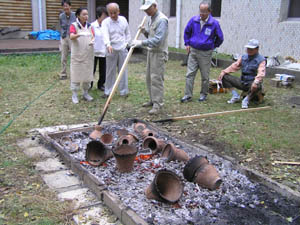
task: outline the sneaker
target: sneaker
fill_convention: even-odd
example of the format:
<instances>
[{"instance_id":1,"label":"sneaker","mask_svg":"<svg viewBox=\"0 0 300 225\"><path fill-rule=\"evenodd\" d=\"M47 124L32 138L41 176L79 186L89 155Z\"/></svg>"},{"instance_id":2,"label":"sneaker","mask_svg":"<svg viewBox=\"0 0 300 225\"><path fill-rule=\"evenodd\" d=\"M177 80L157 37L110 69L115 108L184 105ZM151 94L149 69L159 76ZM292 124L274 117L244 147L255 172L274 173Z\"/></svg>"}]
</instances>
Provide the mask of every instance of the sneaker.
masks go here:
<instances>
[{"instance_id":1,"label":"sneaker","mask_svg":"<svg viewBox=\"0 0 300 225\"><path fill-rule=\"evenodd\" d=\"M202 102L207 100L207 95L201 95L199 99L198 98L198 102Z\"/></svg>"},{"instance_id":2,"label":"sneaker","mask_svg":"<svg viewBox=\"0 0 300 225\"><path fill-rule=\"evenodd\" d=\"M240 97L232 97L231 99L226 102L229 104L233 104L239 101L240 99Z\"/></svg>"},{"instance_id":3,"label":"sneaker","mask_svg":"<svg viewBox=\"0 0 300 225\"><path fill-rule=\"evenodd\" d=\"M86 91L83 95L83 98L87 101L92 101L93 100L93 96L92 98Z\"/></svg>"},{"instance_id":4,"label":"sneaker","mask_svg":"<svg viewBox=\"0 0 300 225\"><path fill-rule=\"evenodd\" d=\"M72 101L74 104L78 104L79 102L78 98L76 93L73 93L72 96Z\"/></svg>"},{"instance_id":5,"label":"sneaker","mask_svg":"<svg viewBox=\"0 0 300 225\"><path fill-rule=\"evenodd\" d=\"M160 107L159 106L155 104L156 105L153 105L152 109L148 112L150 115L154 115L159 113L160 111Z\"/></svg>"},{"instance_id":6,"label":"sneaker","mask_svg":"<svg viewBox=\"0 0 300 225\"><path fill-rule=\"evenodd\" d=\"M142 106L143 107L149 107L153 106L153 103L151 102L145 102L147 103L143 103Z\"/></svg>"},{"instance_id":7,"label":"sneaker","mask_svg":"<svg viewBox=\"0 0 300 225\"><path fill-rule=\"evenodd\" d=\"M181 103L184 103L192 101L192 97L190 96L183 96L185 97L181 98L180 102L181 100Z\"/></svg>"},{"instance_id":8,"label":"sneaker","mask_svg":"<svg viewBox=\"0 0 300 225\"><path fill-rule=\"evenodd\" d=\"M247 100L243 100L242 103L241 108L244 109L248 109L249 101Z\"/></svg>"}]
</instances>

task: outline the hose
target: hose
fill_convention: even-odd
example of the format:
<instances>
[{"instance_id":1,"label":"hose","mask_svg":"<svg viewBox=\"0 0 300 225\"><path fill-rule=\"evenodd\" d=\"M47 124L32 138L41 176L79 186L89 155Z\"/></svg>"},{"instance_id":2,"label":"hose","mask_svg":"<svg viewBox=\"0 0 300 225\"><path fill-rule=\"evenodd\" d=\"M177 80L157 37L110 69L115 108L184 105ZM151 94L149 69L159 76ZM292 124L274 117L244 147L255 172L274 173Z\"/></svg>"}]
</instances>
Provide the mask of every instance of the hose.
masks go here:
<instances>
[{"instance_id":1,"label":"hose","mask_svg":"<svg viewBox=\"0 0 300 225\"><path fill-rule=\"evenodd\" d=\"M13 116L13 118L9 121L7 125L3 126L0 131L0 135L5 132L6 129L10 127L13 122L21 115L36 101L47 92L53 88L58 82L60 80L56 80L55 82L51 84L51 85L35 98L27 104L25 106L17 115Z\"/></svg>"}]
</instances>

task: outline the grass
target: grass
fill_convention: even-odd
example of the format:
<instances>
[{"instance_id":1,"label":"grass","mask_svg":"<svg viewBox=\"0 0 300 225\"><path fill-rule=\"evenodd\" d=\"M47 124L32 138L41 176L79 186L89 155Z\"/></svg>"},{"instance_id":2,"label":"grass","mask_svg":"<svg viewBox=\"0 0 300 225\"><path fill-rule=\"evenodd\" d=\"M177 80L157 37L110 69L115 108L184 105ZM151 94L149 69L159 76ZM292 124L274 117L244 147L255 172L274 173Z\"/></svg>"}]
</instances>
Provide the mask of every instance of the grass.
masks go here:
<instances>
[{"instance_id":1,"label":"grass","mask_svg":"<svg viewBox=\"0 0 300 225\"><path fill-rule=\"evenodd\" d=\"M228 60L232 60L232 55L229 55L224 53L214 52L213 54L213 58ZM184 54L188 53L186 51L186 49L171 47L170 47L167 49L171 52L184 53Z\"/></svg>"},{"instance_id":2,"label":"grass","mask_svg":"<svg viewBox=\"0 0 300 225\"><path fill-rule=\"evenodd\" d=\"M96 99L92 102L85 102L81 99L79 105L72 105L69 87L69 80L59 81L57 75L60 70L60 58L58 54L44 54L40 55L13 55L0 57L0 86L2 90L0 97L0 130L13 121L0 137L0 224L70 224L70 216L72 212L72 207L66 203L61 203L56 199L55 194L48 190L34 169L34 164L37 160L27 159L17 146L15 141L28 136L28 131L33 128L66 124L72 124L97 121L102 112L105 100L99 97L103 94L94 88L90 93ZM286 103L289 97L299 95L300 88L298 84L294 89L285 89L270 87L268 77L265 82L267 93L264 105L271 105L272 109L268 111L249 113L243 113L197 120L183 121L158 126L189 142L200 143L211 147L219 154L225 154L235 158L237 162L264 173L274 179L295 189L300 186L300 168L286 165L272 165L273 160L300 161L299 138L300 123L299 118L300 108L292 106ZM198 73L195 83L193 102L182 105L179 101L184 92L186 68L181 66L179 61L168 61L165 76L165 105L162 114L155 116L148 116L147 109L141 108L141 104L149 100L145 84L145 75L146 67L144 62L129 65L129 82L130 94L126 101L116 93L106 115L104 120L120 120L126 118L137 118L149 121L163 118L212 112L240 109L240 104L229 105L225 103L230 97L230 93L224 94L209 95L208 101L204 103L197 103L200 90L200 77ZM211 71L211 78L216 78L221 70L214 67ZM257 106L252 103L251 107Z\"/></svg>"}]
</instances>

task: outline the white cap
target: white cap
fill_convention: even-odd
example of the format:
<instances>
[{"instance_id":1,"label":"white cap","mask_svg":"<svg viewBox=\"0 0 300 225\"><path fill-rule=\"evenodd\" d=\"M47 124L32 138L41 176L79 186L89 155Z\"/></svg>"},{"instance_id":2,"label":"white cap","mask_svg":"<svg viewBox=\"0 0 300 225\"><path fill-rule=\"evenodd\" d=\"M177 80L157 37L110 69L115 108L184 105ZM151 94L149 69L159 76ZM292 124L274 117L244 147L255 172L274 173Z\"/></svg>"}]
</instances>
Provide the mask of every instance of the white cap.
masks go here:
<instances>
[{"instance_id":1,"label":"white cap","mask_svg":"<svg viewBox=\"0 0 300 225\"><path fill-rule=\"evenodd\" d=\"M245 45L245 49L246 48L254 49L259 47L259 41L255 39L252 39L248 41L247 45Z\"/></svg>"},{"instance_id":2,"label":"white cap","mask_svg":"<svg viewBox=\"0 0 300 225\"><path fill-rule=\"evenodd\" d=\"M153 4L157 5L157 4L156 0L146 0L144 4L140 7L140 10L146 10L150 8Z\"/></svg>"}]
</instances>

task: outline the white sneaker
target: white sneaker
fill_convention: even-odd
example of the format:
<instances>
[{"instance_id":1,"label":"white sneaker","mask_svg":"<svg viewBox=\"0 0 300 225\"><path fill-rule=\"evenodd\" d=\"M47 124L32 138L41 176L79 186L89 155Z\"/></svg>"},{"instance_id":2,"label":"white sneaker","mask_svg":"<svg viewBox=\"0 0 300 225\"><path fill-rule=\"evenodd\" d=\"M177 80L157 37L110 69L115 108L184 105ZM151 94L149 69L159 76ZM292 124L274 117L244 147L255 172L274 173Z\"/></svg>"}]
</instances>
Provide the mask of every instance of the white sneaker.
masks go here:
<instances>
[{"instance_id":1,"label":"white sneaker","mask_svg":"<svg viewBox=\"0 0 300 225\"><path fill-rule=\"evenodd\" d=\"M92 98L86 91L83 95L83 98L87 101L92 101L93 100L93 96Z\"/></svg>"},{"instance_id":2,"label":"white sneaker","mask_svg":"<svg viewBox=\"0 0 300 225\"><path fill-rule=\"evenodd\" d=\"M233 104L239 101L240 100L240 96L238 97L234 97L234 96L229 100L226 102L229 104Z\"/></svg>"},{"instance_id":3,"label":"white sneaker","mask_svg":"<svg viewBox=\"0 0 300 225\"><path fill-rule=\"evenodd\" d=\"M244 109L248 109L249 101L247 100L245 101L244 99L242 102L241 108Z\"/></svg>"},{"instance_id":4,"label":"white sneaker","mask_svg":"<svg viewBox=\"0 0 300 225\"><path fill-rule=\"evenodd\" d=\"M73 93L72 96L72 101L74 104L78 104L79 102L77 95L77 93Z\"/></svg>"}]
</instances>

